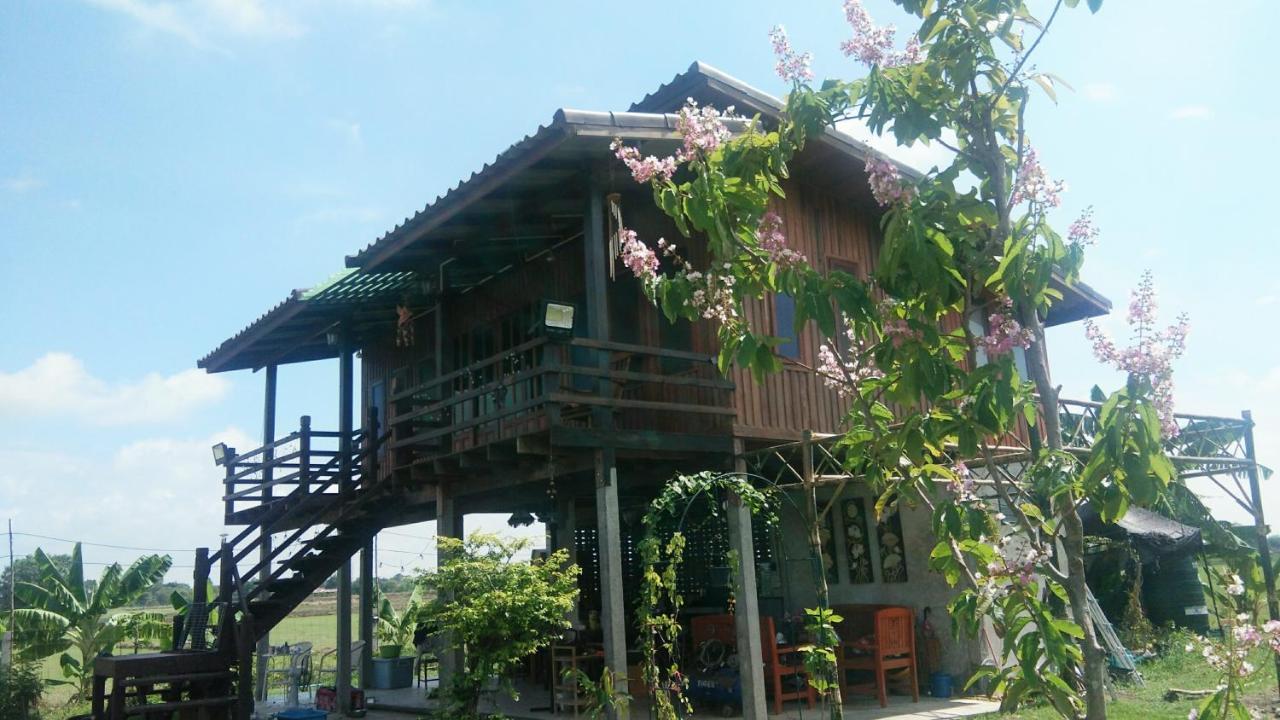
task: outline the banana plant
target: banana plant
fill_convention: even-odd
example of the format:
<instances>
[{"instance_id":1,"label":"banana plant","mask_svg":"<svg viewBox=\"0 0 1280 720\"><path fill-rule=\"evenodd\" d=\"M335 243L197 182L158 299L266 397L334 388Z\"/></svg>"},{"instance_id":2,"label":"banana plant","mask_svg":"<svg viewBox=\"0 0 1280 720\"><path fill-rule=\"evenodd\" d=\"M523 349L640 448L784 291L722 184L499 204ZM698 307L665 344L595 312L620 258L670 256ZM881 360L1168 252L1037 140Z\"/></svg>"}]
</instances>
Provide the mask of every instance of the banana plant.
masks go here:
<instances>
[{"instance_id":1,"label":"banana plant","mask_svg":"<svg viewBox=\"0 0 1280 720\"><path fill-rule=\"evenodd\" d=\"M385 651L384 656L398 656L399 652L410 645L418 622L422 601L420 589L417 585L410 596L403 611L397 612L388 595L378 592L378 611L376 627L377 640Z\"/></svg>"},{"instance_id":2,"label":"banana plant","mask_svg":"<svg viewBox=\"0 0 1280 720\"><path fill-rule=\"evenodd\" d=\"M16 597L24 607L14 611L15 626L20 630L16 639L21 659L36 660L60 654L59 660L65 680L61 683L76 686L76 699L83 699L88 691L94 657L113 651L117 644L128 639L161 639L169 632L169 625L163 613L121 610L137 601L149 587L163 578L173 562L168 555L150 555L139 558L125 570L116 562L106 567L97 582L85 581L81 545L76 543L66 572L57 567L42 549L36 549L34 556L41 575L37 583L19 582L15 590Z\"/></svg>"}]
</instances>

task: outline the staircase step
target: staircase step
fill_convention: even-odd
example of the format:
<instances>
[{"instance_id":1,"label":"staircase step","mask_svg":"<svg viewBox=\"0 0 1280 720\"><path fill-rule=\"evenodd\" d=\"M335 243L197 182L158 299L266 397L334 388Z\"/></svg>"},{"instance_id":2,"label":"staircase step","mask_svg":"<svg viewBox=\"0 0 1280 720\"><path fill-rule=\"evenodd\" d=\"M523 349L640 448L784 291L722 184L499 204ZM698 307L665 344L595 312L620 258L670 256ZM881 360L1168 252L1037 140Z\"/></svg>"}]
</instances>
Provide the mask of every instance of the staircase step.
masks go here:
<instances>
[{"instance_id":1,"label":"staircase step","mask_svg":"<svg viewBox=\"0 0 1280 720\"><path fill-rule=\"evenodd\" d=\"M318 554L305 553L293 556L283 562L283 566L296 572L305 574L310 570L321 567L325 564L326 558Z\"/></svg>"},{"instance_id":2,"label":"staircase step","mask_svg":"<svg viewBox=\"0 0 1280 720\"><path fill-rule=\"evenodd\" d=\"M334 551L338 552L345 551L354 551L357 547L365 541L362 538L351 535L330 535L317 540L312 544L314 548L322 552L327 552Z\"/></svg>"},{"instance_id":3,"label":"staircase step","mask_svg":"<svg viewBox=\"0 0 1280 720\"><path fill-rule=\"evenodd\" d=\"M125 681L124 685L129 686L148 685L164 683L169 684L181 682L190 682L221 679L231 679L235 677L235 672L229 671L223 671L165 675L157 676L132 678Z\"/></svg>"},{"instance_id":4,"label":"staircase step","mask_svg":"<svg viewBox=\"0 0 1280 720\"><path fill-rule=\"evenodd\" d=\"M299 589L305 590L309 593L318 583L314 583L301 576L292 576L294 577L283 578L271 581L266 587L272 597L276 597L289 594Z\"/></svg>"}]
</instances>

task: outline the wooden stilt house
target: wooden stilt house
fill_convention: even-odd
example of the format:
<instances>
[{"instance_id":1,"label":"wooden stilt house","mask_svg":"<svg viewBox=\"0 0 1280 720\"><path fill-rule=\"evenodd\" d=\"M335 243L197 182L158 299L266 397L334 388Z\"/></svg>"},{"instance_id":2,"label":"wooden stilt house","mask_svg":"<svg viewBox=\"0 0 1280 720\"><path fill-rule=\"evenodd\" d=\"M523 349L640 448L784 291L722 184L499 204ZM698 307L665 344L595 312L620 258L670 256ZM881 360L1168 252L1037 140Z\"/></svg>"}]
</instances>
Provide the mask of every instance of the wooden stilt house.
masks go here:
<instances>
[{"instance_id":1,"label":"wooden stilt house","mask_svg":"<svg viewBox=\"0 0 1280 720\"><path fill-rule=\"evenodd\" d=\"M754 451L838 431L846 405L812 373L819 342L812 328L798 328L786 296L750 304L750 320L792 340L778 350L793 363L759 385L738 368L723 377L714 366L715 334L710 322L669 324L646 300L638 283L610 253L606 208L614 195L629 225L648 238L679 235L607 148L615 137L664 153L679 142L675 114L687 98L769 120L780 111L780 101L699 62L623 112L558 110L547 123L346 261L346 270L314 288L294 293L198 362L208 373L265 369L264 445L248 452L224 447L225 515L231 538L198 562L197 575L220 577L218 598L196 598L199 607L221 609L216 644L203 650L205 617L193 612L178 648L150 667L121 658L101 666L94 714L118 718L131 713L131 696L176 707L200 703L247 717L252 708L248 657L272 628L335 571L339 571L339 645L373 637L367 611L352 629L350 559L359 554L362 603L371 598L372 538L383 528L433 519L441 536L460 536L470 513L532 513L547 522L554 545L573 548L584 571L583 614L599 610L606 665L626 672L637 516L660 485L676 472L743 468ZM863 164L874 152L851 137L828 131L797 157L780 211L792 246L820 266L866 275L877 262L879 208L871 197ZM860 494L851 490L831 520L833 549L826 565L833 601L943 606L948 591L924 569L930 542L922 517L900 517L901 526L878 528ZM740 515L727 532L698 538L708 572L737 556L739 638L758 647L760 614L778 621L808 603L815 568L786 524L770 536ZM339 362L339 422L336 428L314 428L305 416L295 428L277 435L274 397L278 368L335 357ZM1047 320L1055 325L1105 313L1110 303L1078 284ZM766 692L757 673L742 676L748 713L762 706ZM340 653L338 698L345 702L351 675L350 658ZM973 654L961 647L943 659L959 669Z\"/></svg>"}]
</instances>

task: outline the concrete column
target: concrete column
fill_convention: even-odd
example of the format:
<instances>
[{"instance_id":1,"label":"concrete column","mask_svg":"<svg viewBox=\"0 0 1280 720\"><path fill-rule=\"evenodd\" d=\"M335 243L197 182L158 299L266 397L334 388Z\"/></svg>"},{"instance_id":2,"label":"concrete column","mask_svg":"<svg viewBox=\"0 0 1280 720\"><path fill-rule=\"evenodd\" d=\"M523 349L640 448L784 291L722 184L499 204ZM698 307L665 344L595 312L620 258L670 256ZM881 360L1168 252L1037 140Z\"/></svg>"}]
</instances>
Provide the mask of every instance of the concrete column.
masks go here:
<instances>
[{"instance_id":1,"label":"concrete column","mask_svg":"<svg viewBox=\"0 0 1280 720\"><path fill-rule=\"evenodd\" d=\"M437 540L441 538L452 538L459 539L463 537L462 516L457 510L455 500L442 482L436 489L436 532ZM439 666L439 679L441 691L449 686L455 672L462 667L463 661L462 648L453 645L451 638L445 637L442 642L442 648L438 656ZM437 567L443 564L444 558L440 550L440 545L437 541Z\"/></svg>"},{"instance_id":2,"label":"concrete column","mask_svg":"<svg viewBox=\"0 0 1280 720\"><path fill-rule=\"evenodd\" d=\"M359 565L360 591L358 625L359 638L364 644L364 651L361 656L360 675L360 688L369 688L373 670L374 616L376 609L374 594L374 579L375 575L373 545L372 540L359 550Z\"/></svg>"},{"instance_id":3,"label":"concrete column","mask_svg":"<svg viewBox=\"0 0 1280 720\"><path fill-rule=\"evenodd\" d=\"M728 498L727 510L730 546L738 555L734 586L735 604L735 625L742 693L744 720L764 720L767 716L765 685L762 660L763 656L751 512L736 494ZM735 472L746 473L746 467L741 441L735 441Z\"/></svg>"},{"instance_id":4,"label":"concrete column","mask_svg":"<svg viewBox=\"0 0 1280 720\"><path fill-rule=\"evenodd\" d=\"M606 669L614 673L615 687L625 687L627 666L626 655L626 633L621 551L621 535L615 453L611 448L596 451L595 460L597 524L602 606L601 618L604 640L604 657ZM626 711L618 711L617 717L626 717Z\"/></svg>"}]
</instances>

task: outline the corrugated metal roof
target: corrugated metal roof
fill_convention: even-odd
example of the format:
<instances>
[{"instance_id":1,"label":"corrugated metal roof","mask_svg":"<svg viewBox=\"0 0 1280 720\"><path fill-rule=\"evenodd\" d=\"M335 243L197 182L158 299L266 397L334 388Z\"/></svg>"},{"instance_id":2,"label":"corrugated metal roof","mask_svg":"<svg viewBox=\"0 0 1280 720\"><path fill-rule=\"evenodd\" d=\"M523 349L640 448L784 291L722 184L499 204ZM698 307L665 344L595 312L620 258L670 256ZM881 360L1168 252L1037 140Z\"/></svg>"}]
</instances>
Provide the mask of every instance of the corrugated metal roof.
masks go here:
<instances>
[{"instance_id":1,"label":"corrugated metal roof","mask_svg":"<svg viewBox=\"0 0 1280 720\"><path fill-rule=\"evenodd\" d=\"M562 109L556 112L551 123L524 137L497 155L494 159L388 232L346 260L348 267L375 267L392 255L411 233L421 231L434 222L442 222L484 192L500 182L508 173L531 165L568 138L582 134L584 128L597 127L608 128L621 137L642 137L653 130L675 135L677 116L671 112L684 103L684 89L694 84L715 85L717 89L732 96L752 110L776 117L782 109L782 102L777 98L732 77L704 63L694 62L689 69L633 105L629 112L611 112ZM829 129L820 141L859 160L871 157L887 157L845 133ZM915 169L899 164L903 172L913 176L920 175ZM674 98L674 105L659 107L660 102ZM740 129L744 123L733 122L731 128Z\"/></svg>"},{"instance_id":2,"label":"corrugated metal roof","mask_svg":"<svg viewBox=\"0 0 1280 720\"><path fill-rule=\"evenodd\" d=\"M315 313L322 311L328 316L334 312L393 302L405 294L421 288L421 281L415 273L407 271L383 273L368 273L355 269L344 269L310 288L294 290L282 301L198 361L197 366L215 372L253 366L235 357L280 328L297 324L305 324L319 320Z\"/></svg>"},{"instance_id":3,"label":"corrugated metal roof","mask_svg":"<svg viewBox=\"0 0 1280 720\"><path fill-rule=\"evenodd\" d=\"M423 235L468 207L471 203L498 188L515 173L527 169L572 138L678 139L676 110L699 89L706 89L732 101L740 110L777 118L783 107L782 101L705 63L697 62L634 104L628 112L614 112L561 109L554 114L551 122L518 140L477 171L467 177L346 260L348 269L307 290L297 290L197 363L200 367L211 368L218 356L229 352L233 346L244 346L285 323L308 306L356 304L401 293L418 282L413 272L372 272L378 266ZM828 128L818 142L859 161L874 156L894 161L907 176L918 177L919 172L888 157L844 132ZM1088 294L1097 307L1090 310L1095 313L1111 304L1089 289ZM729 121L731 129L740 130L747 121Z\"/></svg>"}]
</instances>

